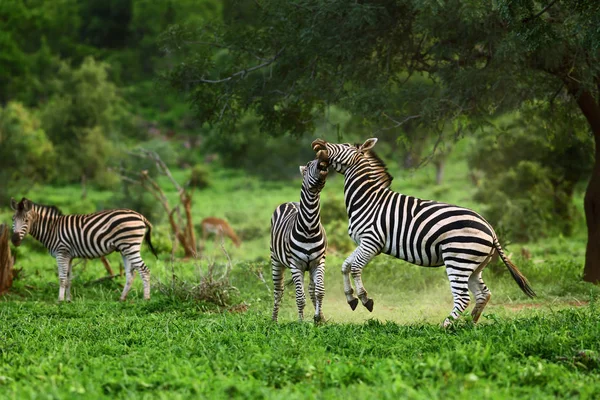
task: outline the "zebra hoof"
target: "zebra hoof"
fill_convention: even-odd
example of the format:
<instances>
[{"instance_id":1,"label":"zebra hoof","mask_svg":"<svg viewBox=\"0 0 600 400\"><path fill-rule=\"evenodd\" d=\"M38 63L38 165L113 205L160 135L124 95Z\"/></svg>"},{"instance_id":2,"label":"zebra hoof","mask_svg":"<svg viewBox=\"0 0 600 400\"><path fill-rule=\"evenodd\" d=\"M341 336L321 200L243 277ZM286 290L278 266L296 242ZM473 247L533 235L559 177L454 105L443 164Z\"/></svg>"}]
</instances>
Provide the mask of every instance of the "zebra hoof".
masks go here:
<instances>
[{"instance_id":1,"label":"zebra hoof","mask_svg":"<svg viewBox=\"0 0 600 400\"><path fill-rule=\"evenodd\" d=\"M366 303L364 303L364 305L368 310L370 312L374 311L373 310L374 303L372 299L368 299Z\"/></svg>"},{"instance_id":2,"label":"zebra hoof","mask_svg":"<svg viewBox=\"0 0 600 400\"><path fill-rule=\"evenodd\" d=\"M354 298L353 300L349 301L348 302L348 303L353 311L355 310L358 304L358 299Z\"/></svg>"}]
</instances>

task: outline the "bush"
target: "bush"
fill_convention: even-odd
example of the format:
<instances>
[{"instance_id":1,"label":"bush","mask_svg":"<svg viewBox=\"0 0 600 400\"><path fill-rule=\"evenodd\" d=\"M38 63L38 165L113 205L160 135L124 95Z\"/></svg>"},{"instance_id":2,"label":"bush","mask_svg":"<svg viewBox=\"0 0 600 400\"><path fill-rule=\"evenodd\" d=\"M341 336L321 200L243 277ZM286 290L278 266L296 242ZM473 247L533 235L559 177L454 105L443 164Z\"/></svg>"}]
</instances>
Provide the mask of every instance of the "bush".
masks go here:
<instances>
[{"instance_id":1,"label":"bush","mask_svg":"<svg viewBox=\"0 0 600 400\"><path fill-rule=\"evenodd\" d=\"M324 225L324 228L326 232L328 247L328 251L335 252L348 256L357 247L348 234L348 222L346 221L336 220Z\"/></svg>"},{"instance_id":2,"label":"bush","mask_svg":"<svg viewBox=\"0 0 600 400\"><path fill-rule=\"evenodd\" d=\"M346 208L344 200L343 195L338 195L333 192L327 192L327 196L322 196L321 201L321 219L323 224L327 224L331 222L340 221L346 222L348 219Z\"/></svg>"},{"instance_id":3,"label":"bush","mask_svg":"<svg viewBox=\"0 0 600 400\"><path fill-rule=\"evenodd\" d=\"M199 189L204 189L210 186L210 171L205 165L201 164L196 164L191 170L189 185L192 187Z\"/></svg>"}]
</instances>

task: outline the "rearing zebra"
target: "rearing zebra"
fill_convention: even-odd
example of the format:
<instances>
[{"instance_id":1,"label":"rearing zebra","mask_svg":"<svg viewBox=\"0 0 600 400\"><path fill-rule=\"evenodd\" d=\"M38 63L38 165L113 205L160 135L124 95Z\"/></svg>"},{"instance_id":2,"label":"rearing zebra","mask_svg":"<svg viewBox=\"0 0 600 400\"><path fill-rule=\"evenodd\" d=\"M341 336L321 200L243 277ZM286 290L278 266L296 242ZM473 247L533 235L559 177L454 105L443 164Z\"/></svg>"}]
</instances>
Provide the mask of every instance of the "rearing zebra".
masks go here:
<instances>
[{"instance_id":1,"label":"rearing zebra","mask_svg":"<svg viewBox=\"0 0 600 400\"><path fill-rule=\"evenodd\" d=\"M150 299L149 271L139 253L144 237L155 257L156 253L150 241L152 226L144 216L131 210L123 209L101 211L96 213L83 215L64 215L57 207L40 205L23 198L19 203L11 198L11 207L15 212L13 216L13 232L12 241L15 246L19 246L24 237L29 233L43 244L57 260L60 287L58 301L64 301L66 291L66 300L70 301L72 258L97 258L117 251L121 253L126 274L126 282L120 300L124 301L131 287L134 276L134 270L138 269L143 281L144 299Z\"/></svg>"},{"instance_id":2,"label":"rearing zebra","mask_svg":"<svg viewBox=\"0 0 600 400\"><path fill-rule=\"evenodd\" d=\"M370 312L373 308L373 300L368 297L361 278L362 269L372 258L382 252L421 266L434 267L445 265L454 299L454 307L449 317L444 321L443 326L447 326L467 308L470 302L469 289L474 293L476 304L472 312L473 321L477 322L491 295L481 277L482 272L496 250L522 291L530 297L536 296L527 280L505 255L490 224L473 210L428 200L424 200L394 192L389 188L392 178L382 160L372 150L378 139L374 138L365 141L363 145L333 144L318 138L311 144L319 159L328 162L338 172L345 176L344 187L345 200L349 221L348 235L359 245L344 262L342 268L345 296L353 311L357 305L349 274L353 277L358 297Z\"/></svg>"},{"instance_id":3,"label":"rearing zebra","mask_svg":"<svg viewBox=\"0 0 600 400\"><path fill-rule=\"evenodd\" d=\"M271 255L272 273L274 288L274 305L272 319L277 322L279 308L284 288L283 275L286 267L291 269L292 277L296 290L296 298L299 320L303 321L303 311L306 303L303 285L304 272L308 269L310 274L309 293L315 309L314 322L318 323L324 320L322 305L324 294L324 278L325 256L327 244L325 232L320 221L320 193L326 183L328 163L313 160L305 167L301 166L300 170L303 177L300 203L290 202L282 204L275 209L271 221Z\"/></svg>"}]
</instances>

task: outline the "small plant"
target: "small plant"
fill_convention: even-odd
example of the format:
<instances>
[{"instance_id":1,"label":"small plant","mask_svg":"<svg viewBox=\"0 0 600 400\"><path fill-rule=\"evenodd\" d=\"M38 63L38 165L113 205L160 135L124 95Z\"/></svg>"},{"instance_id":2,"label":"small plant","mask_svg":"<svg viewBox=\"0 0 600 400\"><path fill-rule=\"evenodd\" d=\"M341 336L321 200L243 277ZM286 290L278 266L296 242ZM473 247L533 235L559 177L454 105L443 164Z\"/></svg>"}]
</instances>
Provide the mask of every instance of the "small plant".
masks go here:
<instances>
[{"instance_id":1,"label":"small plant","mask_svg":"<svg viewBox=\"0 0 600 400\"><path fill-rule=\"evenodd\" d=\"M191 169L191 173L189 182L189 186L198 189L204 189L210 187L210 171L205 165L201 164L197 164Z\"/></svg>"},{"instance_id":2,"label":"small plant","mask_svg":"<svg viewBox=\"0 0 600 400\"><path fill-rule=\"evenodd\" d=\"M195 282L191 282L180 279L175 273L174 262L174 258L171 259L171 282L159 282L157 286L158 290L163 294L172 298L183 301L195 301L207 303L214 305L218 309L233 307L238 306L243 303L239 299L238 295L239 293L238 289L231 284L230 275L232 267L231 260L225 248L221 246L222 250L225 254L227 258L227 262L224 267L216 264L214 260L209 260L206 272L199 274L199 279ZM196 267L198 271L202 270L199 258Z\"/></svg>"}]
</instances>

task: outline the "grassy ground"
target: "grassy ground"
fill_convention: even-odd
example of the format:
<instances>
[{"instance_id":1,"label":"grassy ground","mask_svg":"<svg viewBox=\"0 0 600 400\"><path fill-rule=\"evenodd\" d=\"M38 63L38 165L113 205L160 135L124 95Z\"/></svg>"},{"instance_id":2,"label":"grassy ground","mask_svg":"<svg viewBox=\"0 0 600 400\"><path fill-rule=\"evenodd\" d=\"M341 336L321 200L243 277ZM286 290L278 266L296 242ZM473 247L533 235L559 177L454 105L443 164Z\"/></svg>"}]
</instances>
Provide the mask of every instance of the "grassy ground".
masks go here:
<instances>
[{"instance_id":1,"label":"grassy ground","mask_svg":"<svg viewBox=\"0 0 600 400\"><path fill-rule=\"evenodd\" d=\"M152 300L141 301L141 282L137 279L127 303L117 303L124 278L94 282L106 273L97 259L76 265L72 304L56 304L58 285L55 260L29 240L16 254L23 273L10 294L0 299L0 398L197 397L224 398L342 398L361 396L381 398L455 398L474 395L489 398L600 397L600 308L597 303L599 288L580 281L586 239L582 228L571 238L556 237L535 243L509 245L510 256L528 278L539 296L531 301L522 294L503 266L490 266L483 275L494 296L476 328L465 319L447 332L438 327L453 305L444 269L421 268L381 255L365 268L364 283L376 303L373 314L361 306L354 312L346 305L339 269L351 246L342 228L327 230L334 247L327 258L325 312L328 324L297 323L292 287L287 287L279 324L269 322L272 303L268 245L269 218L276 205L299 197L299 182L279 183L263 182L234 171L214 170L212 188L195 194L194 220L209 216L226 217L237 231L246 235L240 249L225 242L233 266L226 301L233 306L218 307L208 302L195 300L211 265L217 277L225 271L228 259L219 247L209 242L200 258L192 260L170 260L168 227L157 224L154 234L157 244L164 250L157 261L146 249L143 254L152 272ZM464 205L484 212L471 198L474 188L468 184L466 164L454 159L448 167L445 185L433 186L433 170L426 168L415 173L395 171L394 189L408 194ZM78 188L41 187L35 191L40 201L60 205L67 212L77 211ZM323 194L323 203L329 207L342 200L340 176L332 176ZM109 200L111 192L92 191L89 196L94 205ZM114 269L118 269L119 255L109 256ZM0 215L2 222L10 222L8 211ZM185 171L174 171L182 181ZM305 313L311 321L311 304Z\"/></svg>"}]
</instances>

